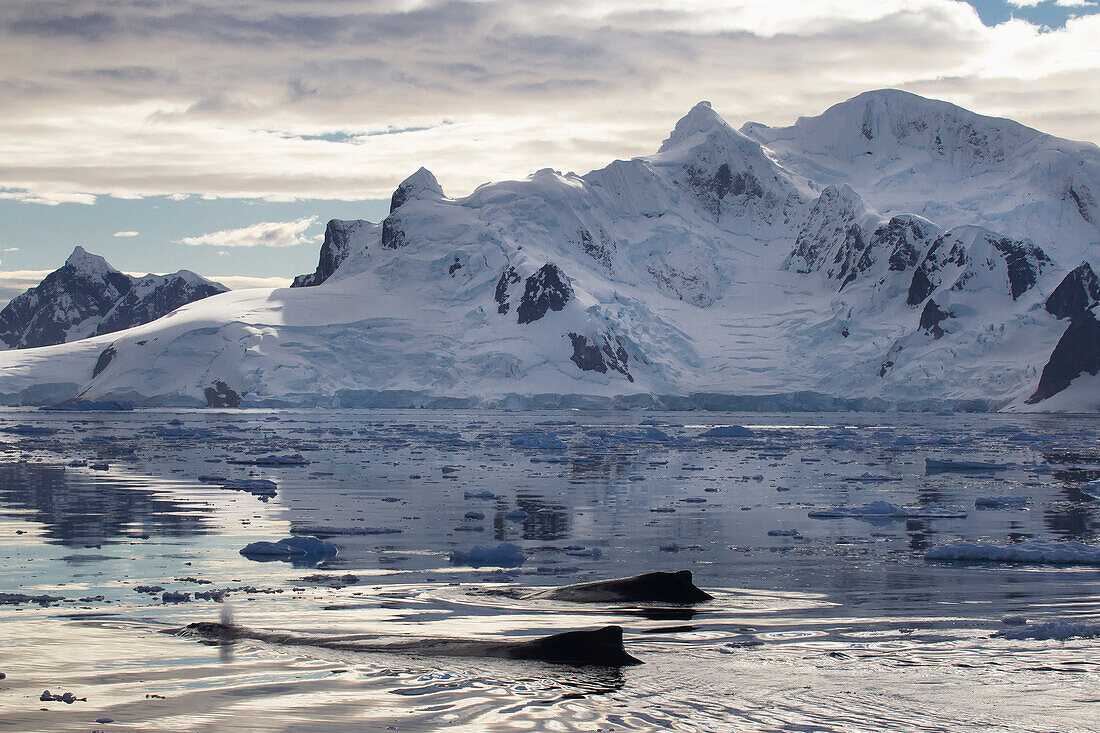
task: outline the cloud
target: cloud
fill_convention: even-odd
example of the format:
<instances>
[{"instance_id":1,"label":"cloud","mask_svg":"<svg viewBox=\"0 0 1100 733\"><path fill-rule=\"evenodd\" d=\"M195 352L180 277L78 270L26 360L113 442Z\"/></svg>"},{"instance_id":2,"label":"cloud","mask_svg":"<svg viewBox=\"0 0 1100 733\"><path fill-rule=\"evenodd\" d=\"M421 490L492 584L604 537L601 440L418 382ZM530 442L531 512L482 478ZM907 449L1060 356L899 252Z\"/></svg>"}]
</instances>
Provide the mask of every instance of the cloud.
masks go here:
<instances>
[{"instance_id":1,"label":"cloud","mask_svg":"<svg viewBox=\"0 0 1100 733\"><path fill-rule=\"evenodd\" d=\"M310 243L311 239L304 234L317 220L316 215L287 222L263 222L240 228L223 230L196 236L183 238L177 241L183 244L195 246L232 247L289 247Z\"/></svg>"},{"instance_id":2,"label":"cloud","mask_svg":"<svg viewBox=\"0 0 1100 733\"><path fill-rule=\"evenodd\" d=\"M1075 4L1064 27L1046 28L1018 19L987 27L971 5L953 0L427 0L317 0L309 4L263 0L181 0L168 4L131 0L98 3L93 14L81 0L10 0L0 10L0 197L47 203L69 200L92 203L97 195L198 195L214 197L385 199L405 176L425 164L452 195L464 194L486 180L520 177L545 166L584 172L614 159L652 153L679 117L700 99L708 99L735 127L747 120L784 125L870 88L896 87L952 101L980 112L1013 118L1061 136L1100 142L1100 6ZM1044 0L1049 8L1086 0Z\"/></svg>"},{"instance_id":3,"label":"cloud","mask_svg":"<svg viewBox=\"0 0 1100 733\"><path fill-rule=\"evenodd\" d=\"M257 277L234 275L227 275L223 276L209 276L208 279L219 282L232 290L236 290L252 288L278 288L289 287L292 281L290 278L276 277Z\"/></svg>"},{"instance_id":4,"label":"cloud","mask_svg":"<svg viewBox=\"0 0 1100 733\"><path fill-rule=\"evenodd\" d=\"M139 232L135 231L128 231L121 231L115 232L113 236L117 238L127 238L139 236Z\"/></svg>"}]
</instances>

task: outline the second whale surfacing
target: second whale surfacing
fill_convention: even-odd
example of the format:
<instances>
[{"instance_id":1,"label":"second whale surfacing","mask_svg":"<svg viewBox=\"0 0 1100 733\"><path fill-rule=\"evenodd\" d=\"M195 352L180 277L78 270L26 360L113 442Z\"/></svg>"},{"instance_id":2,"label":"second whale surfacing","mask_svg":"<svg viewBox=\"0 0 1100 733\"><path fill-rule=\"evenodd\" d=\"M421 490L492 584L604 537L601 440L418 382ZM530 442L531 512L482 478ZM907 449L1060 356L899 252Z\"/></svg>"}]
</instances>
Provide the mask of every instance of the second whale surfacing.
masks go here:
<instances>
[{"instance_id":1,"label":"second whale surfacing","mask_svg":"<svg viewBox=\"0 0 1100 733\"><path fill-rule=\"evenodd\" d=\"M316 636L264 630L212 622L198 622L172 631L178 635L196 637L209 642L229 643L249 639L279 645L305 646L354 652L387 653L440 657L475 657L552 662L567 664L618 667L642 664L639 660L627 653L623 643L623 629L618 626L607 626L599 629L564 632L522 641L498 641L438 638L387 641L377 636Z\"/></svg>"},{"instance_id":2,"label":"second whale surfacing","mask_svg":"<svg viewBox=\"0 0 1100 733\"><path fill-rule=\"evenodd\" d=\"M693 584L691 571L683 570L675 572L652 572L624 578L596 581L565 586L538 592L527 597L567 601L596 603L617 602L662 603L686 605L713 600L712 596Z\"/></svg>"}]
</instances>

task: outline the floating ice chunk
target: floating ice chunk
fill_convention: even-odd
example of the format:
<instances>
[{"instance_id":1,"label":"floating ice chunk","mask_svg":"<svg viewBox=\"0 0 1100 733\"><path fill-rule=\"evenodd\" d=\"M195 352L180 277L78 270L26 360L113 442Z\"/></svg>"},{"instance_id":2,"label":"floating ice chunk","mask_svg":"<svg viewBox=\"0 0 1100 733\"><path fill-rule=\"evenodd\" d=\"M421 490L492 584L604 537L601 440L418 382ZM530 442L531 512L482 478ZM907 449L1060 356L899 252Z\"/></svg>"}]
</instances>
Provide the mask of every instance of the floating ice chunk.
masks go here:
<instances>
[{"instance_id":1,"label":"floating ice chunk","mask_svg":"<svg viewBox=\"0 0 1100 733\"><path fill-rule=\"evenodd\" d=\"M301 526L292 528L291 532L296 535L340 536L357 536L384 535L402 533L402 529L390 527L371 527L367 526L357 527L337 527L316 525L314 526Z\"/></svg>"},{"instance_id":2,"label":"floating ice chunk","mask_svg":"<svg viewBox=\"0 0 1100 733\"><path fill-rule=\"evenodd\" d=\"M599 557L603 554L599 548L586 548L582 546L567 546L564 550L565 554L569 556L580 557Z\"/></svg>"},{"instance_id":3,"label":"floating ice chunk","mask_svg":"<svg viewBox=\"0 0 1100 733\"><path fill-rule=\"evenodd\" d=\"M1019 615L1005 615L1000 620L1002 624L1009 626L1018 626L1025 625L1027 621L1026 617Z\"/></svg>"},{"instance_id":4,"label":"floating ice chunk","mask_svg":"<svg viewBox=\"0 0 1100 733\"><path fill-rule=\"evenodd\" d=\"M530 515L524 509L518 509L505 513L504 520L522 522L529 518Z\"/></svg>"},{"instance_id":5,"label":"floating ice chunk","mask_svg":"<svg viewBox=\"0 0 1100 733\"><path fill-rule=\"evenodd\" d=\"M464 498L468 500L471 499L477 499L492 500L498 498L496 495L489 491L484 491L480 492L464 492Z\"/></svg>"},{"instance_id":6,"label":"floating ice chunk","mask_svg":"<svg viewBox=\"0 0 1100 733\"><path fill-rule=\"evenodd\" d=\"M890 518L962 518L966 517L966 512L940 507L934 503L923 506L911 507L905 507L883 501L876 501L860 506L838 506L827 509L810 511L808 516L812 518L875 517Z\"/></svg>"},{"instance_id":7,"label":"floating ice chunk","mask_svg":"<svg viewBox=\"0 0 1100 733\"><path fill-rule=\"evenodd\" d=\"M738 425L730 425L728 426L719 426L708 430L702 433L700 437L709 438L741 438L752 437L756 434L751 429Z\"/></svg>"},{"instance_id":8,"label":"floating ice chunk","mask_svg":"<svg viewBox=\"0 0 1100 733\"><path fill-rule=\"evenodd\" d=\"M801 535L799 531L795 529L774 529L767 532L767 536L778 537L800 537Z\"/></svg>"},{"instance_id":9,"label":"floating ice chunk","mask_svg":"<svg viewBox=\"0 0 1100 733\"><path fill-rule=\"evenodd\" d=\"M1031 539L1019 543L1006 545L962 542L945 545L927 552L924 557L931 561L998 562L1008 562L1042 564L1060 564L1067 565L1080 564L1093 565L1100 564L1100 547L1088 545L1077 541L1054 541L1038 539Z\"/></svg>"},{"instance_id":10,"label":"floating ice chunk","mask_svg":"<svg viewBox=\"0 0 1100 733\"><path fill-rule=\"evenodd\" d=\"M245 491L262 498L274 497L277 493L277 483L266 479L232 479L221 482L221 488L225 489L234 490Z\"/></svg>"},{"instance_id":11,"label":"floating ice chunk","mask_svg":"<svg viewBox=\"0 0 1100 733\"><path fill-rule=\"evenodd\" d=\"M898 476L881 474L874 474L865 472L858 476L845 478L846 481L854 482L877 483L903 481L902 477Z\"/></svg>"},{"instance_id":12,"label":"floating ice chunk","mask_svg":"<svg viewBox=\"0 0 1100 733\"><path fill-rule=\"evenodd\" d=\"M1042 623L1021 626L1009 629L1003 629L994 633L994 637L1019 640L1029 639L1034 640L1066 640L1079 638L1084 639L1100 638L1100 624L1077 623L1062 621L1050 621Z\"/></svg>"},{"instance_id":13,"label":"floating ice chunk","mask_svg":"<svg viewBox=\"0 0 1100 733\"><path fill-rule=\"evenodd\" d=\"M456 565L464 565L474 567L490 566L501 567L517 567L523 564L526 558L522 548L514 543L502 543L494 547L490 546L476 545L466 551L455 550L450 553L450 561Z\"/></svg>"},{"instance_id":14,"label":"floating ice chunk","mask_svg":"<svg viewBox=\"0 0 1100 733\"><path fill-rule=\"evenodd\" d=\"M1021 509L1026 508L1028 501L1027 497L979 497L975 499L975 507L986 509Z\"/></svg>"},{"instance_id":15,"label":"floating ice chunk","mask_svg":"<svg viewBox=\"0 0 1100 733\"><path fill-rule=\"evenodd\" d=\"M984 462L941 460L926 458L926 473L961 472L965 473L984 472L993 472L1007 470L1007 464Z\"/></svg>"},{"instance_id":16,"label":"floating ice chunk","mask_svg":"<svg viewBox=\"0 0 1100 733\"><path fill-rule=\"evenodd\" d=\"M532 449L555 450L564 450L568 447L555 433L549 432L537 432L531 431L518 433L512 436L509 443L514 447Z\"/></svg>"},{"instance_id":17,"label":"floating ice chunk","mask_svg":"<svg viewBox=\"0 0 1100 733\"><path fill-rule=\"evenodd\" d=\"M299 536L284 539L274 542L263 541L251 543L241 550L240 554L251 559L307 559L331 557L336 555L338 551L335 545L315 537Z\"/></svg>"}]
</instances>

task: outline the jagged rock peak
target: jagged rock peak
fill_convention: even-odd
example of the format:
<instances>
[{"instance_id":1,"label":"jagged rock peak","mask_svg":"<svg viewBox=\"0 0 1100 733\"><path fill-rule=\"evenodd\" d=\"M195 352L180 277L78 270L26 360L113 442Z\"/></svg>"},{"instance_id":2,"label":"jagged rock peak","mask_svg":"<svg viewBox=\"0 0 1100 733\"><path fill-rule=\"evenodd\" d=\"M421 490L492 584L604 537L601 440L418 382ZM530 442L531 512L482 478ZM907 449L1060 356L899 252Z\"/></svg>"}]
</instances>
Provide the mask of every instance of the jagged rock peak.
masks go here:
<instances>
[{"instance_id":1,"label":"jagged rock peak","mask_svg":"<svg viewBox=\"0 0 1100 733\"><path fill-rule=\"evenodd\" d=\"M394 192L391 198L390 212L391 214L409 200L416 198L437 198L442 199L445 195L442 188L433 174L423 166L403 181Z\"/></svg>"},{"instance_id":2,"label":"jagged rock peak","mask_svg":"<svg viewBox=\"0 0 1100 733\"><path fill-rule=\"evenodd\" d=\"M65 262L65 266L90 275L102 275L111 272L118 272L101 256L90 253L80 246L76 246Z\"/></svg>"}]
</instances>

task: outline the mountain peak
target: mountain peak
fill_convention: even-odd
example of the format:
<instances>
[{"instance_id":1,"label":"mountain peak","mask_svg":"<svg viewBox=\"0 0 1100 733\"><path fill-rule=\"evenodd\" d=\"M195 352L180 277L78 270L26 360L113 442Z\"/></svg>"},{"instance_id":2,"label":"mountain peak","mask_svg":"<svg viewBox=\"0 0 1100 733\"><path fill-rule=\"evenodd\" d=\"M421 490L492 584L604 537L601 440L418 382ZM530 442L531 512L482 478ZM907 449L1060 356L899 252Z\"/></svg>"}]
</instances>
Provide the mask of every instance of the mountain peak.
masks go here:
<instances>
[{"instance_id":1,"label":"mountain peak","mask_svg":"<svg viewBox=\"0 0 1100 733\"><path fill-rule=\"evenodd\" d=\"M101 276L110 272L118 272L101 256L87 252L82 246L76 246L65 262L65 266L69 267L84 273Z\"/></svg>"},{"instance_id":2,"label":"mountain peak","mask_svg":"<svg viewBox=\"0 0 1100 733\"><path fill-rule=\"evenodd\" d=\"M390 210L391 214L408 200L415 198L444 198L444 191L431 171L422 166L415 172L406 178L397 188L392 195Z\"/></svg>"},{"instance_id":3,"label":"mountain peak","mask_svg":"<svg viewBox=\"0 0 1100 733\"><path fill-rule=\"evenodd\" d=\"M700 101L683 117L676 124L669 137L662 143L659 152L663 152L679 145L694 136L700 134L709 134L715 130L724 128L732 132L732 129L724 119L714 111L709 101Z\"/></svg>"}]
</instances>

